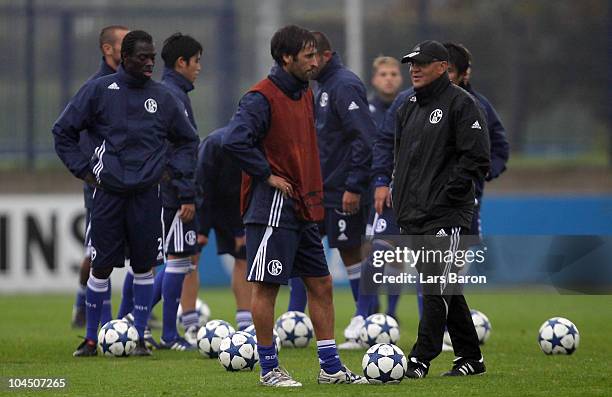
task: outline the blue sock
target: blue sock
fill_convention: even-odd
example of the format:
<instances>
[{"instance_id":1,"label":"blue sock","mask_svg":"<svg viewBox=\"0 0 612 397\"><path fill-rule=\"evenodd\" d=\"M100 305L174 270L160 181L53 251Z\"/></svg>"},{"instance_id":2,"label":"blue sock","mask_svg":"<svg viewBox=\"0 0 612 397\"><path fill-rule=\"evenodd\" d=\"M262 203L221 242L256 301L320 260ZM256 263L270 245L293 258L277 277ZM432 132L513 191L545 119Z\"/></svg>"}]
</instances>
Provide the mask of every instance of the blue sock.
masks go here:
<instances>
[{"instance_id":1,"label":"blue sock","mask_svg":"<svg viewBox=\"0 0 612 397\"><path fill-rule=\"evenodd\" d=\"M342 364L338 354L336 345L335 340L323 340L317 341L317 351L321 368L328 374L334 374L341 370L342 370Z\"/></svg>"},{"instance_id":2,"label":"blue sock","mask_svg":"<svg viewBox=\"0 0 612 397\"><path fill-rule=\"evenodd\" d=\"M275 368L279 366L277 353L275 345L267 346L257 344L257 348L259 356L262 376L266 374Z\"/></svg>"},{"instance_id":3,"label":"blue sock","mask_svg":"<svg viewBox=\"0 0 612 397\"><path fill-rule=\"evenodd\" d=\"M367 257L367 261L352 266L346 269L351 281L351 288L354 294L352 277L360 277L356 279L360 284L357 293L358 293L355 316L362 316L364 319L372 313L372 309L378 304L378 296L374 293L378 293L378 288L374 288L372 280L374 279L374 274L379 270L372 265L374 258L372 253ZM376 247L374 243L378 240L374 240L373 248ZM360 269L357 269L357 265L359 265ZM357 270L360 272L357 274Z\"/></svg>"},{"instance_id":4,"label":"blue sock","mask_svg":"<svg viewBox=\"0 0 612 397\"><path fill-rule=\"evenodd\" d=\"M377 272L381 270L373 266L373 254L370 254L366 260L361 264L362 268L360 269L359 278L360 285L358 290L359 294L356 304L355 316L361 316L365 319L371 314L373 309L377 306L378 300L376 284L373 283L374 275ZM376 240L373 241L372 250L376 249ZM357 268L353 268L354 264L351 268L351 272L355 272ZM349 278L356 275L349 273ZM349 272L348 267L346 272Z\"/></svg>"},{"instance_id":5,"label":"blue sock","mask_svg":"<svg viewBox=\"0 0 612 397\"><path fill-rule=\"evenodd\" d=\"M87 289L87 285L83 286L79 284L79 285L76 296L74 307L78 309L83 308L81 309L85 309L86 293Z\"/></svg>"},{"instance_id":6,"label":"blue sock","mask_svg":"<svg viewBox=\"0 0 612 397\"><path fill-rule=\"evenodd\" d=\"M396 314L397 309L397 305L400 298L400 295L388 295L388 305L386 313L391 316L395 318L397 318L397 312ZM421 298L422 300L422 295Z\"/></svg>"},{"instance_id":7,"label":"blue sock","mask_svg":"<svg viewBox=\"0 0 612 397\"><path fill-rule=\"evenodd\" d=\"M359 286L361 274L361 269L362 263L360 262L346 267L346 269L354 301L357 302L359 295Z\"/></svg>"},{"instance_id":8,"label":"blue sock","mask_svg":"<svg viewBox=\"0 0 612 397\"><path fill-rule=\"evenodd\" d=\"M184 328L186 330L190 327L199 325L199 316L197 311L195 310L190 310L192 311L183 312L181 321Z\"/></svg>"},{"instance_id":9,"label":"blue sock","mask_svg":"<svg viewBox=\"0 0 612 397\"><path fill-rule=\"evenodd\" d=\"M134 325L138 332L140 338L144 338L144 333L148 320L151 308L153 290L154 276L152 271L145 272L147 273L134 274L133 290L134 292L134 306L133 311L134 321Z\"/></svg>"},{"instance_id":10,"label":"blue sock","mask_svg":"<svg viewBox=\"0 0 612 397\"><path fill-rule=\"evenodd\" d=\"M128 273L126 274L123 286L122 293L122 297L117 318L121 319L128 314L132 312L134 304L134 299L133 286L134 276L132 270L128 268Z\"/></svg>"},{"instance_id":11,"label":"blue sock","mask_svg":"<svg viewBox=\"0 0 612 397\"><path fill-rule=\"evenodd\" d=\"M372 298L370 307L369 311L369 315L374 314L379 312L380 308L380 304L378 295L373 295Z\"/></svg>"},{"instance_id":12,"label":"blue sock","mask_svg":"<svg viewBox=\"0 0 612 397\"><path fill-rule=\"evenodd\" d=\"M357 307L355 315L358 316L363 316L364 319L368 317L370 313L371 309L374 305L373 301L376 296L372 295L366 295L360 294L357 301Z\"/></svg>"},{"instance_id":13,"label":"blue sock","mask_svg":"<svg viewBox=\"0 0 612 397\"><path fill-rule=\"evenodd\" d=\"M166 267L164 265L155 275L155 279L154 283L153 292L152 307L154 307L161 301L162 297L162 293L163 281Z\"/></svg>"},{"instance_id":14,"label":"blue sock","mask_svg":"<svg viewBox=\"0 0 612 397\"><path fill-rule=\"evenodd\" d=\"M183 283L186 273L190 270L191 261L191 257L180 258L167 260L162 285L163 307L163 318L162 339L166 342L170 343L178 338L178 333L176 325L176 321L177 311L180 301Z\"/></svg>"},{"instance_id":15,"label":"blue sock","mask_svg":"<svg viewBox=\"0 0 612 397\"><path fill-rule=\"evenodd\" d=\"M289 279L290 292L290 296L288 308L288 311L294 311L305 312L307 303L307 294L305 286L302 279L298 277Z\"/></svg>"},{"instance_id":16,"label":"blue sock","mask_svg":"<svg viewBox=\"0 0 612 397\"><path fill-rule=\"evenodd\" d=\"M246 310L237 310L236 313L236 322L238 330L241 331L253 324L252 315L250 311Z\"/></svg>"},{"instance_id":17,"label":"blue sock","mask_svg":"<svg viewBox=\"0 0 612 397\"><path fill-rule=\"evenodd\" d=\"M101 316L100 321L101 326L112 320L112 314L111 291L111 281L109 277L108 282L108 288L106 293L104 297Z\"/></svg>"},{"instance_id":18,"label":"blue sock","mask_svg":"<svg viewBox=\"0 0 612 397\"><path fill-rule=\"evenodd\" d=\"M87 284L86 299L86 338L90 340L97 341L98 326L100 319L104 297L108 287L108 279L99 279L90 274Z\"/></svg>"}]
</instances>

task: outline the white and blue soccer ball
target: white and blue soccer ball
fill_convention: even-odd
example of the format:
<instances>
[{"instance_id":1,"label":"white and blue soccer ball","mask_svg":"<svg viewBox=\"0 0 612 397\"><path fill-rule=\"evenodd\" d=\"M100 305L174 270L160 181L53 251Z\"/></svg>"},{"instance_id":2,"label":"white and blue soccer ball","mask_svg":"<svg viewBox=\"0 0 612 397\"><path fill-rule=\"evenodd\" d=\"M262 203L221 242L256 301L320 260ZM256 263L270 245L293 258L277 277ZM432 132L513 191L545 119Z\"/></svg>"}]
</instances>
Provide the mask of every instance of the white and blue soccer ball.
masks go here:
<instances>
[{"instance_id":1,"label":"white and blue soccer ball","mask_svg":"<svg viewBox=\"0 0 612 397\"><path fill-rule=\"evenodd\" d=\"M197 347L201 354L210 358L217 358L219 353L221 341L235 332L234 328L227 322L223 320L211 320L204 326L200 328L197 334Z\"/></svg>"},{"instance_id":2,"label":"white and blue soccer ball","mask_svg":"<svg viewBox=\"0 0 612 397\"><path fill-rule=\"evenodd\" d=\"M139 336L136 328L127 321L122 319L112 320L103 325L98 334L98 345L103 355L111 357L121 357L130 355L136 347Z\"/></svg>"},{"instance_id":3,"label":"white and blue soccer ball","mask_svg":"<svg viewBox=\"0 0 612 397\"><path fill-rule=\"evenodd\" d=\"M259 360L258 353L256 347L256 339L250 334L243 331L237 331L237 332L223 339L220 345L218 360L228 372L229 371L252 370Z\"/></svg>"},{"instance_id":4,"label":"white and blue soccer ball","mask_svg":"<svg viewBox=\"0 0 612 397\"><path fill-rule=\"evenodd\" d=\"M404 376L407 370L407 360L402 350L394 344L382 343L371 346L365 353L362 360L362 367L364 375L368 382L373 384L400 383Z\"/></svg>"},{"instance_id":5,"label":"white and blue soccer ball","mask_svg":"<svg viewBox=\"0 0 612 397\"><path fill-rule=\"evenodd\" d=\"M492 328L491 322L485 314L477 310L471 310L472 321L474 325L478 338L480 345L483 345L489 338L491 334ZM446 345L452 346L452 342L448 331L445 331L443 340Z\"/></svg>"},{"instance_id":6,"label":"white and blue soccer ball","mask_svg":"<svg viewBox=\"0 0 612 397\"><path fill-rule=\"evenodd\" d=\"M540 347L543 352L548 355L557 354L563 354L568 355L573 353L578 348L580 337L577 327L568 319L560 317L553 317L543 323L539 330L538 341Z\"/></svg>"},{"instance_id":7,"label":"white and blue soccer ball","mask_svg":"<svg viewBox=\"0 0 612 397\"><path fill-rule=\"evenodd\" d=\"M387 343L396 344L400 337L400 332L398 322L392 317L382 313L377 313L367 317L363 326L360 331L359 337L361 342L368 346L373 346L382 343Z\"/></svg>"},{"instance_id":8,"label":"white and blue soccer ball","mask_svg":"<svg viewBox=\"0 0 612 397\"><path fill-rule=\"evenodd\" d=\"M196 302L195 309L198 314L198 327L202 327L209 321L211 314L210 308L204 301L199 298L197 298ZM177 314L177 327L182 323L182 316L183 312L182 307L179 303Z\"/></svg>"},{"instance_id":9,"label":"white and blue soccer ball","mask_svg":"<svg viewBox=\"0 0 612 397\"><path fill-rule=\"evenodd\" d=\"M277 354L281 349L281 345L282 346L280 338L276 330L273 327L273 340L276 347ZM248 333L253 336L256 343L257 343L257 339L256 332L254 324L253 324L248 327L243 330L243 331Z\"/></svg>"},{"instance_id":10,"label":"white and blue soccer ball","mask_svg":"<svg viewBox=\"0 0 612 397\"><path fill-rule=\"evenodd\" d=\"M489 338L491 334L492 328L491 323L487 316L483 313L477 310L470 310L472 319L478 338L480 345L484 344Z\"/></svg>"},{"instance_id":11,"label":"white and blue soccer ball","mask_svg":"<svg viewBox=\"0 0 612 397\"><path fill-rule=\"evenodd\" d=\"M314 334L312 323L310 319L305 313L297 311L288 311L280 316L277 320L275 328L278 335L283 346L292 347L305 347L308 345Z\"/></svg>"}]
</instances>

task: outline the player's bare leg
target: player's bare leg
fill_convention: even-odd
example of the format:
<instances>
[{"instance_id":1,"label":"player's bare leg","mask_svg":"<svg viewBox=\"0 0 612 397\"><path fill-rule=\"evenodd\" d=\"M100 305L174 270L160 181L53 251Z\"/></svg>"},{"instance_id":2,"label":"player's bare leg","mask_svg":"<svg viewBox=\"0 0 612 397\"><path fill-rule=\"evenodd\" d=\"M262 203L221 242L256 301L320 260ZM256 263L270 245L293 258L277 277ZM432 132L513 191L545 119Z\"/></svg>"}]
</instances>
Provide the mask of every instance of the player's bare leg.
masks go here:
<instances>
[{"instance_id":1,"label":"player's bare leg","mask_svg":"<svg viewBox=\"0 0 612 397\"><path fill-rule=\"evenodd\" d=\"M278 284L267 283L263 282L254 282L252 286L252 293L251 310L258 340L258 344L269 346L273 344L273 337L274 315L275 303L279 288Z\"/></svg>"},{"instance_id":2,"label":"player's bare leg","mask_svg":"<svg viewBox=\"0 0 612 397\"><path fill-rule=\"evenodd\" d=\"M237 315L237 329L242 330L248 327L252 324L251 309L252 285L247 280L247 264L245 259L236 259L234 265L231 283L233 293L236 301Z\"/></svg>"},{"instance_id":3,"label":"player's bare leg","mask_svg":"<svg viewBox=\"0 0 612 397\"><path fill-rule=\"evenodd\" d=\"M190 322L189 315L191 313L197 315L196 308L196 302L198 297L199 285L199 274L198 267L200 255L198 254L191 257L193 270L186 275L184 280L180 303L182 308L183 316L183 326L185 329L185 339L191 344L195 346L197 342L197 333L199 329L199 317L197 323ZM186 313L188 317L184 317Z\"/></svg>"},{"instance_id":4,"label":"player's bare leg","mask_svg":"<svg viewBox=\"0 0 612 397\"><path fill-rule=\"evenodd\" d=\"M308 298L308 306L310 317L312 321L317 340L334 339L334 317L333 294L332 277L329 275L324 277L306 277L302 278L306 287Z\"/></svg>"}]
</instances>

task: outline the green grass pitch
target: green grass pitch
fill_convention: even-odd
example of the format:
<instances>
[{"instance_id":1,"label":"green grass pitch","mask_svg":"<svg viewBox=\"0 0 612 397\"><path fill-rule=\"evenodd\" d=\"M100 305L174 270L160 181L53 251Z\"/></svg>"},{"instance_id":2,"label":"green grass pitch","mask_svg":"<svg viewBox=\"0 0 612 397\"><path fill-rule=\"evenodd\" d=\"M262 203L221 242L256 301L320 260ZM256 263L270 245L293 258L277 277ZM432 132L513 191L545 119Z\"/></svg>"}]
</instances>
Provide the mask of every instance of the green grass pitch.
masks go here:
<instances>
[{"instance_id":1,"label":"green grass pitch","mask_svg":"<svg viewBox=\"0 0 612 397\"><path fill-rule=\"evenodd\" d=\"M282 349L279 361L305 386L299 390L268 389L258 385L258 372L229 373L224 370L217 360L203 358L198 352L155 351L152 358L74 358L70 355L80 341L76 338L85 331L70 329L69 322L73 297L69 295L0 296L0 374L3 384L0 395L161 396L232 396L267 395L334 396L338 395L363 396L525 396L612 395L612 300L610 296L588 296L529 293L518 294L475 294L467 297L471 307L483 311L490 318L493 328L491 338L483 348L488 371L484 376L464 378L442 378L438 375L448 369L453 357L451 353L443 353L433 362L428 378L414 381L405 380L399 385L378 386L316 385L318 365L314 343L304 349ZM571 356L546 356L539 349L536 341L538 329L542 322L553 316L567 317L576 324L581 334L580 348ZM68 389L53 391L9 391L6 387L6 377L63 377L68 379ZM402 296L399 306L401 329L400 346L407 354L416 336L417 314L414 295ZM233 298L229 289L201 290L201 295L210 306L214 317L234 322ZM337 341L341 341L342 329L348 322L354 308L348 289L336 289L335 296ZM342 360L353 370L361 372L360 364L363 351L340 352ZM280 315L287 306L287 291L283 291L277 303L276 314ZM113 303L116 311L120 297L115 295Z\"/></svg>"}]
</instances>

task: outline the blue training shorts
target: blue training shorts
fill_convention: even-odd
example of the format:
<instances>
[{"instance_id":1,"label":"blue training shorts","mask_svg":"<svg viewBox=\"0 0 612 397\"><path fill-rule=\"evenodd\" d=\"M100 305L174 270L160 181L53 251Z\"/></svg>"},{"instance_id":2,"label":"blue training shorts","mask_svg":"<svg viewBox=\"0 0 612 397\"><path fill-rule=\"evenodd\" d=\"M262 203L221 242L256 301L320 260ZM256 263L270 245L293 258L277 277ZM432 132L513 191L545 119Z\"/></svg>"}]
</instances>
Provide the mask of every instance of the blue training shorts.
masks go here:
<instances>
[{"instance_id":1,"label":"blue training shorts","mask_svg":"<svg viewBox=\"0 0 612 397\"><path fill-rule=\"evenodd\" d=\"M321 234L327 236L330 248L347 249L360 247L362 243L362 238L365 234L368 218L370 211L370 206L362 206L356 214L351 215L344 213L341 209L331 208L325 208L325 218L320 228Z\"/></svg>"},{"instance_id":2,"label":"blue training shorts","mask_svg":"<svg viewBox=\"0 0 612 397\"><path fill-rule=\"evenodd\" d=\"M182 221L179 216L180 209L162 208L163 214L162 219L164 230L164 251L166 255L172 255L191 256L197 254L200 250L197 241L197 215L191 221L186 223Z\"/></svg>"},{"instance_id":3,"label":"blue training shorts","mask_svg":"<svg viewBox=\"0 0 612 397\"><path fill-rule=\"evenodd\" d=\"M94 192L90 220L89 240L91 247L91 260L93 268L123 267L127 248L130 253L130 264L136 273L146 272L163 259L163 249L161 211L161 204L158 185L138 192L116 193L98 189Z\"/></svg>"},{"instance_id":4,"label":"blue training shorts","mask_svg":"<svg viewBox=\"0 0 612 397\"><path fill-rule=\"evenodd\" d=\"M327 264L318 228L315 223L305 223L297 230L275 227L259 224L246 224L246 244L248 269L247 280L255 282L264 282L287 285L290 277L322 277L330 274Z\"/></svg>"}]
</instances>

